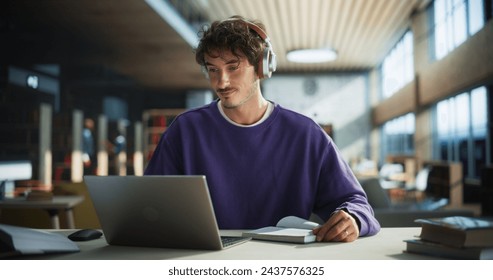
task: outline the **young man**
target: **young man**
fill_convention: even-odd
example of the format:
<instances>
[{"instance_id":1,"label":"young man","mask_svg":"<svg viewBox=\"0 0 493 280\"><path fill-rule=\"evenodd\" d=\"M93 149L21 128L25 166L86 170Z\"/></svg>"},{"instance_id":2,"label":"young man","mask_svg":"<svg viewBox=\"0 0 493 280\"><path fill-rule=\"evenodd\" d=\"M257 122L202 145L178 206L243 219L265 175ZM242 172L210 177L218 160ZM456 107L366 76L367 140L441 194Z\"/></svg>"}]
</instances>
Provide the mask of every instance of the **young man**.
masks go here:
<instances>
[{"instance_id":1,"label":"young man","mask_svg":"<svg viewBox=\"0 0 493 280\"><path fill-rule=\"evenodd\" d=\"M196 54L196 60L206 71L212 88L219 99L201 108L191 110L178 116L163 135L145 171L145 175L169 174L206 175L219 227L225 229L247 229L275 225L279 219L289 215L308 218L313 212L326 222L314 231L318 241L339 241L348 242L356 240L359 236L376 234L380 228L363 190L331 139L313 120L266 100L261 93L260 80L269 76L275 69L275 58L263 25L236 16L225 20L212 23L211 27L204 30Z\"/></svg>"}]
</instances>

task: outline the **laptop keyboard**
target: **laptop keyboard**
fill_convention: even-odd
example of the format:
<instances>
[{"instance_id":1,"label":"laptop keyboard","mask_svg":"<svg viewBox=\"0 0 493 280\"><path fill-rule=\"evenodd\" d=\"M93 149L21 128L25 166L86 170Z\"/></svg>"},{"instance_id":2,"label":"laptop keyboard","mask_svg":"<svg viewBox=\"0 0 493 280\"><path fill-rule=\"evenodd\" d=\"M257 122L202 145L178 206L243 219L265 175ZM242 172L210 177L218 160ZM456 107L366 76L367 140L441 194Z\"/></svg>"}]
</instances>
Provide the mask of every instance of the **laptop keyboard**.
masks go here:
<instances>
[{"instance_id":1,"label":"laptop keyboard","mask_svg":"<svg viewBox=\"0 0 493 280\"><path fill-rule=\"evenodd\" d=\"M252 239L248 237L230 236L221 236L221 240L224 248L228 247L245 242L249 240L251 240Z\"/></svg>"}]
</instances>

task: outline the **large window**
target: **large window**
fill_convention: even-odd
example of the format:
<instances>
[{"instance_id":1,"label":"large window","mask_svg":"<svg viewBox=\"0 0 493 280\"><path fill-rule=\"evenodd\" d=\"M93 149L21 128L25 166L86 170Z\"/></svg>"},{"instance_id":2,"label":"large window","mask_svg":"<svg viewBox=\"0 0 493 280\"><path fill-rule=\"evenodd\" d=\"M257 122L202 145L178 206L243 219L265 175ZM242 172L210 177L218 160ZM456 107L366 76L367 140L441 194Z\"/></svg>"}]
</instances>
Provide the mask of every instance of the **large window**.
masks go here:
<instances>
[{"instance_id":1,"label":"large window","mask_svg":"<svg viewBox=\"0 0 493 280\"><path fill-rule=\"evenodd\" d=\"M383 126L382 131L382 158L386 158L388 154L389 155L413 155L414 153L415 114L409 112L408 114L391 120L386 122Z\"/></svg>"},{"instance_id":2,"label":"large window","mask_svg":"<svg viewBox=\"0 0 493 280\"><path fill-rule=\"evenodd\" d=\"M488 114L487 91L486 87L479 87L469 92L465 92L437 103L435 108L434 121L435 129L433 154L435 159L453 161L460 161L463 165L464 176L471 178L479 178L481 173L481 169L491 161L488 157Z\"/></svg>"},{"instance_id":3,"label":"large window","mask_svg":"<svg viewBox=\"0 0 493 280\"><path fill-rule=\"evenodd\" d=\"M485 21L483 0L435 0L432 6L432 14L434 30L434 58L438 60L442 58L465 41L468 37L473 35L483 27Z\"/></svg>"},{"instance_id":4,"label":"large window","mask_svg":"<svg viewBox=\"0 0 493 280\"><path fill-rule=\"evenodd\" d=\"M382 86L382 98L388 98L401 88L414 79L413 47L413 35L411 31L408 31L385 58L382 64L381 70Z\"/></svg>"}]
</instances>

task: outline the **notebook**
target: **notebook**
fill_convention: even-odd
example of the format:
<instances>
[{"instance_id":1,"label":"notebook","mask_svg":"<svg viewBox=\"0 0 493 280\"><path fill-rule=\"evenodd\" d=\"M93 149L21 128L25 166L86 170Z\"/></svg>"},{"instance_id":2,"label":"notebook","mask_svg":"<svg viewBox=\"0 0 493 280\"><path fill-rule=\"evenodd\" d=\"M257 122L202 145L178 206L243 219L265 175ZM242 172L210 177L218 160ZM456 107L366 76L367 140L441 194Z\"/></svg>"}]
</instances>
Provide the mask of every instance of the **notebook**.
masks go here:
<instances>
[{"instance_id":1,"label":"notebook","mask_svg":"<svg viewBox=\"0 0 493 280\"><path fill-rule=\"evenodd\" d=\"M249 238L235 237L221 237L211 201L205 176L92 176L84 176L84 181L87 186L101 225L103 233L109 245L114 245L190 249L220 250L249 240ZM229 242L223 245L223 240Z\"/></svg>"},{"instance_id":2,"label":"notebook","mask_svg":"<svg viewBox=\"0 0 493 280\"><path fill-rule=\"evenodd\" d=\"M0 224L0 259L15 257L19 255L30 255L51 254L62 253L79 252L80 250L77 244L73 242L61 234L37 229L4 224Z\"/></svg>"}]
</instances>

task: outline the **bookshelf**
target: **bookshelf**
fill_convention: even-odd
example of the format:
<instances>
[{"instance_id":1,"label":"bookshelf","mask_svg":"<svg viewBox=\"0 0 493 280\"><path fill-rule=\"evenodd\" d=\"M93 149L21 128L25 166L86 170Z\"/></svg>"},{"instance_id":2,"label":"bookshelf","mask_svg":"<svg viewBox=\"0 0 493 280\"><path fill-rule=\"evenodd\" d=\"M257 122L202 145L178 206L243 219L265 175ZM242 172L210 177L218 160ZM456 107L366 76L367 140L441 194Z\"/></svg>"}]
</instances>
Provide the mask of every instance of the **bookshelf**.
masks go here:
<instances>
[{"instance_id":1,"label":"bookshelf","mask_svg":"<svg viewBox=\"0 0 493 280\"><path fill-rule=\"evenodd\" d=\"M493 216L493 166L488 166L483 168L481 176L481 190L480 188L481 196L481 211L482 215L489 216Z\"/></svg>"},{"instance_id":2,"label":"bookshelf","mask_svg":"<svg viewBox=\"0 0 493 280\"><path fill-rule=\"evenodd\" d=\"M404 172L405 173L401 174L401 179L403 180L405 184L414 184L417 173L416 170L417 165L416 163L417 161L415 156L409 155L388 155L386 158L386 162L393 163L401 164L404 168Z\"/></svg>"},{"instance_id":3,"label":"bookshelf","mask_svg":"<svg viewBox=\"0 0 493 280\"><path fill-rule=\"evenodd\" d=\"M150 159L158 143L161 136L177 115L183 113L186 109L151 109L144 111L143 115L144 133L143 131L144 143L144 155L146 164Z\"/></svg>"},{"instance_id":4,"label":"bookshelf","mask_svg":"<svg viewBox=\"0 0 493 280\"><path fill-rule=\"evenodd\" d=\"M463 175L462 164L459 162L444 162L428 161L423 164L426 166L431 166L431 170L428 179L428 186L426 192L433 197L449 198L449 206L461 208L463 205Z\"/></svg>"},{"instance_id":5,"label":"bookshelf","mask_svg":"<svg viewBox=\"0 0 493 280\"><path fill-rule=\"evenodd\" d=\"M4 99L0 105L0 156L2 159L19 160L30 160L33 170L32 175L34 180L38 178L40 139L40 110L39 106L27 106L19 100L10 100Z\"/></svg>"}]
</instances>

